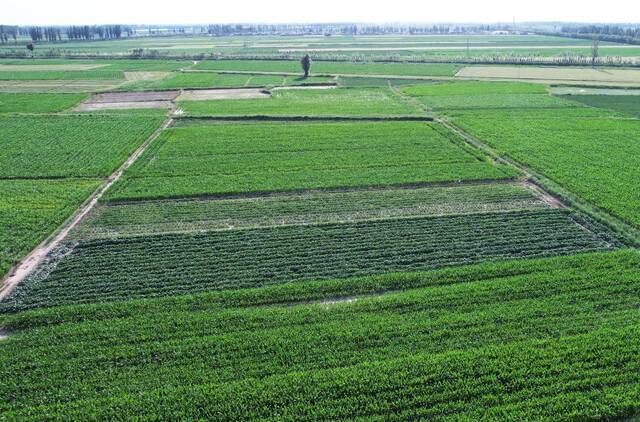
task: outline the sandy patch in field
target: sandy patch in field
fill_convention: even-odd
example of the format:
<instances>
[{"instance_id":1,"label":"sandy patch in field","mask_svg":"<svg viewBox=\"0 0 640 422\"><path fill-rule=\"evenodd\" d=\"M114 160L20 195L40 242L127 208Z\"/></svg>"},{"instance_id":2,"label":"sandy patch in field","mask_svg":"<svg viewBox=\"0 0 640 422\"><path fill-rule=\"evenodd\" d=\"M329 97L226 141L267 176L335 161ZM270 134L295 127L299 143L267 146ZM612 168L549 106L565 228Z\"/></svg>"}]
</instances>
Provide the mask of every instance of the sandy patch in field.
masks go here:
<instances>
[{"instance_id":1,"label":"sandy patch in field","mask_svg":"<svg viewBox=\"0 0 640 422\"><path fill-rule=\"evenodd\" d=\"M85 103L81 104L74 109L77 111L83 111L114 110L143 109L150 109L161 108L168 109L172 108L172 103L169 101L138 101L134 102L118 102L110 103L106 102L96 103Z\"/></svg>"},{"instance_id":2,"label":"sandy patch in field","mask_svg":"<svg viewBox=\"0 0 640 422\"><path fill-rule=\"evenodd\" d=\"M86 103L96 104L97 103L107 103L130 102L170 101L173 100L181 93L178 91L152 91L148 92L128 92L108 93L98 94L86 101Z\"/></svg>"},{"instance_id":3,"label":"sandy patch in field","mask_svg":"<svg viewBox=\"0 0 640 422\"><path fill-rule=\"evenodd\" d=\"M163 79L171 74L171 72L124 72L125 79L128 81L136 81L155 80L159 80Z\"/></svg>"},{"instance_id":4,"label":"sandy patch in field","mask_svg":"<svg viewBox=\"0 0 640 422\"><path fill-rule=\"evenodd\" d=\"M588 81L610 83L636 83L640 84L640 70L620 69L600 69L586 68L518 66L468 66L461 69L456 75L456 77L465 78L491 78L525 80L531 80L535 81L544 80L581 82Z\"/></svg>"},{"instance_id":5,"label":"sandy patch in field","mask_svg":"<svg viewBox=\"0 0 640 422\"><path fill-rule=\"evenodd\" d=\"M265 91L261 89L213 89L209 90L198 90L184 91L178 96L177 101L199 101L225 99L246 99L267 98L271 96Z\"/></svg>"},{"instance_id":6,"label":"sandy patch in field","mask_svg":"<svg viewBox=\"0 0 640 422\"><path fill-rule=\"evenodd\" d=\"M44 64L40 65L28 64L23 65L7 64L0 64L0 71L10 71L14 72L25 71L80 71L96 69L107 66L106 64L60 64L54 65Z\"/></svg>"}]
</instances>

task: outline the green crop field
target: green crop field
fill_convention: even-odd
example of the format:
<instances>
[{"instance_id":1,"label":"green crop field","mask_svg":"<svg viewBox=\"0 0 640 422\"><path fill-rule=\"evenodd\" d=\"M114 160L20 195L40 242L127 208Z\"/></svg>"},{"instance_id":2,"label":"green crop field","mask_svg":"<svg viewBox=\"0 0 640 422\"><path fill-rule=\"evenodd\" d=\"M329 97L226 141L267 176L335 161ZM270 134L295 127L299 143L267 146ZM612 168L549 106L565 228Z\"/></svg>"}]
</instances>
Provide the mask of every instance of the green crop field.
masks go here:
<instances>
[{"instance_id":1,"label":"green crop field","mask_svg":"<svg viewBox=\"0 0 640 422\"><path fill-rule=\"evenodd\" d=\"M231 193L353 186L382 185L463 180L499 179L516 176L514 172L506 167L493 164L462 145L460 140L437 125L420 122L283 123L215 123L201 126L190 125L168 129L114 188L108 196L111 200L183 197Z\"/></svg>"},{"instance_id":2,"label":"green crop field","mask_svg":"<svg viewBox=\"0 0 640 422\"><path fill-rule=\"evenodd\" d=\"M119 166L161 123L162 117L101 115L13 116L5 115L0 117L0 142L2 146L0 153L0 178L84 177L107 176Z\"/></svg>"},{"instance_id":3,"label":"green crop field","mask_svg":"<svg viewBox=\"0 0 640 422\"><path fill-rule=\"evenodd\" d=\"M572 95L564 97L565 98L579 102L587 106L606 109L628 114L640 117L640 97L633 95Z\"/></svg>"},{"instance_id":4,"label":"green crop field","mask_svg":"<svg viewBox=\"0 0 640 422\"><path fill-rule=\"evenodd\" d=\"M239 230L201 234L183 234L86 241L75 247L74 252L58 264L45 279L19 286L3 305L3 309L17 310L36 307L182 294L211 290L246 288L291 281L344 277L402 271L415 271L489 260L558 255L615 248L618 243L582 217L559 210L539 210L506 213L437 217L309 226L291 226L267 229Z\"/></svg>"},{"instance_id":5,"label":"green crop field","mask_svg":"<svg viewBox=\"0 0 640 422\"><path fill-rule=\"evenodd\" d=\"M5 274L11 266L27 253L69 217L78 207L99 185L99 181L94 179L83 179L81 180L0 180L0 275Z\"/></svg>"},{"instance_id":6,"label":"green crop field","mask_svg":"<svg viewBox=\"0 0 640 422\"><path fill-rule=\"evenodd\" d=\"M337 75L341 74L364 75L386 75L409 76L453 76L459 70L460 66L449 64L373 63L360 63L338 62L318 61L313 64L313 73ZM238 60L219 60L217 61L203 61L196 65L193 69L221 71L242 71L299 73L301 68L298 61L280 61L268 60L260 61Z\"/></svg>"},{"instance_id":7,"label":"green crop field","mask_svg":"<svg viewBox=\"0 0 640 422\"><path fill-rule=\"evenodd\" d=\"M394 189L377 189L279 194L239 198L177 200L164 200L118 203L103 203L85 222L76 234L80 239L110 237L123 237L159 233L176 233L203 230L227 230L231 228L249 228L318 223L356 221L429 215L451 215L473 213L540 209L546 207L546 203L531 189L521 184L505 183Z\"/></svg>"},{"instance_id":8,"label":"green crop field","mask_svg":"<svg viewBox=\"0 0 640 422\"><path fill-rule=\"evenodd\" d=\"M636 162L640 152L640 120L628 118L615 118L608 112L589 109L589 113L582 116L572 112L567 113L563 110L546 110L540 113L534 110L508 111L477 111L457 114L453 119L456 124L513 158L531 166L592 203L613 213L640 227L640 197L637 191L637 181L640 176L640 169Z\"/></svg>"},{"instance_id":9,"label":"green crop field","mask_svg":"<svg viewBox=\"0 0 640 422\"><path fill-rule=\"evenodd\" d=\"M312 90L276 90L271 93L271 98L248 100L232 100L194 101L180 102L179 105L189 116L230 115L234 116L249 115L304 116L379 116L416 115L417 111L392 93L389 89L381 88L355 89L346 88L342 89Z\"/></svg>"},{"instance_id":10,"label":"green crop field","mask_svg":"<svg viewBox=\"0 0 640 422\"><path fill-rule=\"evenodd\" d=\"M0 71L0 80L115 80L124 79L124 75L122 71L99 70L77 71Z\"/></svg>"},{"instance_id":11,"label":"green crop field","mask_svg":"<svg viewBox=\"0 0 640 422\"><path fill-rule=\"evenodd\" d=\"M549 108L578 107L579 104L549 95L543 85L501 82L453 82L413 86L403 89L404 93L413 97L428 107L437 110L495 108Z\"/></svg>"},{"instance_id":12,"label":"green crop field","mask_svg":"<svg viewBox=\"0 0 640 422\"><path fill-rule=\"evenodd\" d=\"M636 420L640 414L640 121L637 30L633 25L515 23L496 25L250 24L20 27L0 26L0 420L452 420L467 421ZM308 78L302 77L306 53L311 60Z\"/></svg>"},{"instance_id":13,"label":"green crop field","mask_svg":"<svg viewBox=\"0 0 640 422\"><path fill-rule=\"evenodd\" d=\"M409 419L447 416L472 419L593 419L630 415L638 408L639 316L637 309L640 257L634 250L608 254L589 254L569 257L465 266L458 269L320 282L293 283L275 287L123 303L76 306L26 312L0 320L14 335L1 346L0 362L2 402L0 410L8 419L31 418L117 418L125 414L148 418L207 419L222 416L239 419L302 417L338 419L351 418ZM385 291L389 293L344 303L304 303L311 298L317 300ZM288 301L291 306L263 306L278 300Z\"/></svg>"},{"instance_id":14,"label":"green crop field","mask_svg":"<svg viewBox=\"0 0 640 422\"><path fill-rule=\"evenodd\" d=\"M54 94L32 93L0 93L0 113L49 113L62 112L76 105L88 97L84 94Z\"/></svg>"}]
</instances>

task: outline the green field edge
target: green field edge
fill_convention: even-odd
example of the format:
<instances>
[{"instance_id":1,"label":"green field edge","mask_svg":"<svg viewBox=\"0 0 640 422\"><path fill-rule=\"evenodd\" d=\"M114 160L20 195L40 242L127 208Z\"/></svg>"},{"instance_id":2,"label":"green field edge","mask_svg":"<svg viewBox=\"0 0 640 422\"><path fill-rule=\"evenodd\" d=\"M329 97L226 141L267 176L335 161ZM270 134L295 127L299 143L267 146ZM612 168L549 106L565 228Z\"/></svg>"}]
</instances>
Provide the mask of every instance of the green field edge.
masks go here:
<instances>
[{"instance_id":1,"label":"green field edge","mask_svg":"<svg viewBox=\"0 0 640 422\"><path fill-rule=\"evenodd\" d=\"M444 126L461 137L472 146L482 151L496 161L516 169L527 177L527 181L539 187L555 197L568 207L574 208L588 215L606 226L616 234L622 237L631 247L640 248L640 229L621 218L583 199L570 191L557 182L523 163L508 156L499 153L485 142L454 124L445 116L439 116L436 120Z\"/></svg>"},{"instance_id":2,"label":"green field edge","mask_svg":"<svg viewBox=\"0 0 640 422\"><path fill-rule=\"evenodd\" d=\"M157 297L98 303L72 304L0 313L0 330L10 335L23 329L98 320L105 318L123 318L144 311L149 312L155 310L160 313L169 305L188 311L217 307L221 309L302 305L334 301L339 303L347 299L376 297L388 293L457 284L471 284L498 277L505 278L527 274L545 268L549 265L556 265L560 268L573 268L576 262L610 256L619 256L623 259L631 261L638 258L638 251L629 247L611 251L590 252L539 258L511 259L481 263L467 264L425 271L391 272L374 275L327 279L297 281L267 286L206 292L174 296Z\"/></svg>"}]
</instances>

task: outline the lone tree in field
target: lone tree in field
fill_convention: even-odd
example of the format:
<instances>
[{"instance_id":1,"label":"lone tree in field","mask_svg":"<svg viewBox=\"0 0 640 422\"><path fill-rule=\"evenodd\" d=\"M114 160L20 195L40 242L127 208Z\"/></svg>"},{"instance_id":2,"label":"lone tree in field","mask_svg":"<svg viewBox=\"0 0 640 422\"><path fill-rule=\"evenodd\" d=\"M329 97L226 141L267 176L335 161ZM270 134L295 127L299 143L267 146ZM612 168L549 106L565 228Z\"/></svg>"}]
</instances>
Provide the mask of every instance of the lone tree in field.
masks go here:
<instances>
[{"instance_id":1,"label":"lone tree in field","mask_svg":"<svg viewBox=\"0 0 640 422\"><path fill-rule=\"evenodd\" d=\"M591 51L591 56L592 66L595 66L597 59L599 55L599 39L598 37L594 37L592 42Z\"/></svg>"},{"instance_id":2,"label":"lone tree in field","mask_svg":"<svg viewBox=\"0 0 640 422\"><path fill-rule=\"evenodd\" d=\"M309 74L311 66L311 59L309 55L307 53L301 60L301 65L303 69L305 78L309 76Z\"/></svg>"}]
</instances>

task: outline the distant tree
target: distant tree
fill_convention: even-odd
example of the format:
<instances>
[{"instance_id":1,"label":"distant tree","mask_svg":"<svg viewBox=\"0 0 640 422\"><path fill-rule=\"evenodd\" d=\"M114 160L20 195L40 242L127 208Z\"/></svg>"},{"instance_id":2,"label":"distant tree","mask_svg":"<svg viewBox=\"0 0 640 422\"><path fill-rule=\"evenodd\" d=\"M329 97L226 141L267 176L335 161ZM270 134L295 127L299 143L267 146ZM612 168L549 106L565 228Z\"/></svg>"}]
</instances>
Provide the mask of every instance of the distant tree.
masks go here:
<instances>
[{"instance_id":1,"label":"distant tree","mask_svg":"<svg viewBox=\"0 0 640 422\"><path fill-rule=\"evenodd\" d=\"M309 76L310 71L311 67L311 59L310 57L307 53L301 60L301 65L303 69L305 78Z\"/></svg>"},{"instance_id":2,"label":"distant tree","mask_svg":"<svg viewBox=\"0 0 640 422\"><path fill-rule=\"evenodd\" d=\"M599 54L599 39L598 37L594 37L592 42L591 51L591 56L592 66L595 66L597 58L598 58Z\"/></svg>"},{"instance_id":3,"label":"distant tree","mask_svg":"<svg viewBox=\"0 0 640 422\"><path fill-rule=\"evenodd\" d=\"M28 43L26 46L27 50L31 51L30 52L33 57L34 47L33 43Z\"/></svg>"}]
</instances>

